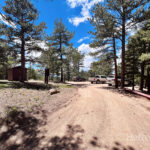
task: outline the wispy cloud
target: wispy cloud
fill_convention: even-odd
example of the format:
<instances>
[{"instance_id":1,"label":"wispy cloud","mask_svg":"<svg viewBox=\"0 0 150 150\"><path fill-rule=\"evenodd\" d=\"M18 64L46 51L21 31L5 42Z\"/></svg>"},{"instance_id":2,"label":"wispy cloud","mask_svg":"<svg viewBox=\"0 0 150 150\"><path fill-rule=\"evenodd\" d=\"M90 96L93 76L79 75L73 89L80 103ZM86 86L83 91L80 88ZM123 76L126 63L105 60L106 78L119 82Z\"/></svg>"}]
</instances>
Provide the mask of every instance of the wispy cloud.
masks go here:
<instances>
[{"instance_id":1,"label":"wispy cloud","mask_svg":"<svg viewBox=\"0 0 150 150\"><path fill-rule=\"evenodd\" d=\"M90 18L91 17L90 13L90 9L94 6L94 4L104 1L102 0L66 0L68 5L72 8L75 8L80 6L81 8L82 6L80 16L72 17L74 18L69 18L69 22L73 24L74 26L78 26L79 24L87 21L89 17Z\"/></svg>"},{"instance_id":2,"label":"wispy cloud","mask_svg":"<svg viewBox=\"0 0 150 150\"><path fill-rule=\"evenodd\" d=\"M87 37L84 37L77 41L79 43L83 42L85 40L89 39L88 35Z\"/></svg>"},{"instance_id":3,"label":"wispy cloud","mask_svg":"<svg viewBox=\"0 0 150 150\"><path fill-rule=\"evenodd\" d=\"M78 48L79 52L82 52L80 53L85 54L84 63L83 61L84 65L84 68L83 69L87 71L89 70L91 63L95 61L95 58L89 55L90 52L95 52L98 50L93 48L92 48L88 45L90 44L86 44L85 43L81 44Z\"/></svg>"}]
</instances>

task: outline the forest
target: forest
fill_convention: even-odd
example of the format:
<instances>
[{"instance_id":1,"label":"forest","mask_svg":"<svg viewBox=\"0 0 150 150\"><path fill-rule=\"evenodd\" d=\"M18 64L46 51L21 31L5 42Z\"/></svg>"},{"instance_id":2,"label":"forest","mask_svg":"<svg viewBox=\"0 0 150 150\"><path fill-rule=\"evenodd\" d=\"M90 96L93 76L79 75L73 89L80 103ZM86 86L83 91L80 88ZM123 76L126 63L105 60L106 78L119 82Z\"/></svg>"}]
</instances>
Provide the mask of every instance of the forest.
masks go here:
<instances>
[{"instance_id":1,"label":"forest","mask_svg":"<svg viewBox=\"0 0 150 150\"><path fill-rule=\"evenodd\" d=\"M149 6L149 1L147 0L131 1L133 2L127 1L121 2L116 0L112 2L108 0L107 2L95 4L95 6L91 9L92 15L89 20L94 29L93 31L89 31L89 35L91 35L91 40L90 47L98 50L94 52L90 52L90 54L95 60L87 71L83 70L85 53L78 51L78 50L71 41L75 34L75 32L67 30L61 18L55 20L54 25L53 33L46 33L44 30L48 28L45 22L42 22L36 25L35 23L39 15L38 11L30 1L26 0L22 1L14 0L6 0L2 9L4 13L0 14L2 19L8 23L1 22L0 25L0 57L0 79L8 79L7 69L20 65L21 63L22 73L20 81L24 83L23 73L24 75L24 68L28 67L28 79L33 79L38 80L44 79L44 72L47 67L50 73L50 80L60 82L70 81L75 76L83 76L86 80L91 76L99 74L109 76L107 75L115 74L115 87L118 88L118 81L117 83L118 76L121 77L121 88L124 88L124 84L125 80L129 80L133 90L135 85L139 85L142 92L143 88L147 88L150 94L149 69L150 43L149 39L150 35ZM40 53L39 57L33 57L33 53ZM117 8L123 8L121 10ZM43 44L44 42L44 46L40 46Z\"/></svg>"},{"instance_id":2,"label":"forest","mask_svg":"<svg viewBox=\"0 0 150 150\"><path fill-rule=\"evenodd\" d=\"M0 0L0 150L150 150L150 0Z\"/></svg>"}]
</instances>

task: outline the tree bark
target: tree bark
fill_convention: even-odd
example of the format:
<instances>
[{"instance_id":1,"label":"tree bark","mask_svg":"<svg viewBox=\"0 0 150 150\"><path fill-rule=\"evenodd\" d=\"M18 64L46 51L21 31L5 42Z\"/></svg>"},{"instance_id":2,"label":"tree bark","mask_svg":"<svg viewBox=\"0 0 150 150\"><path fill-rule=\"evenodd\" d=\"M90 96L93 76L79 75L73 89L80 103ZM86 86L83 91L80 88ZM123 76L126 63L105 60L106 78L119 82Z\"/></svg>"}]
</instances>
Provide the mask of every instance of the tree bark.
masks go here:
<instances>
[{"instance_id":1,"label":"tree bark","mask_svg":"<svg viewBox=\"0 0 150 150\"><path fill-rule=\"evenodd\" d=\"M63 71L63 61L62 48L62 41L61 32L60 34L60 53L61 67L61 82L64 82Z\"/></svg>"},{"instance_id":2,"label":"tree bark","mask_svg":"<svg viewBox=\"0 0 150 150\"><path fill-rule=\"evenodd\" d=\"M134 66L135 62L135 53L133 48L133 65L132 63L133 67L132 80L132 90L136 89L134 88L135 86L135 80L134 82L135 78L135 64Z\"/></svg>"},{"instance_id":3,"label":"tree bark","mask_svg":"<svg viewBox=\"0 0 150 150\"><path fill-rule=\"evenodd\" d=\"M121 88L123 89L124 88L125 76L125 46L126 38L125 25L125 14L123 14L122 23L122 65L121 69L122 67L121 76Z\"/></svg>"},{"instance_id":4,"label":"tree bark","mask_svg":"<svg viewBox=\"0 0 150 150\"><path fill-rule=\"evenodd\" d=\"M25 80L24 76L25 70L25 46L24 33L22 33L21 42L21 80L19 81L24 82Z\"/></svg>"},{"instance_id":5,"label":"tree bark","mask_svg":"<svg viewBox=\"0 0 150 150\"><path fill-rule=\"evenodd\" d=\"M67 76L68 81L70 81L70 68L68 63L68 67Z\"/></svg>"},{"instance_id":6,"label":"tree bark","mask_svg":"<svg viewBox=\"0 0 150 150\"><path fill-rule=\"evenodd\" d=\"M118 88L118 74L117 63L116 50L116 46L115 37L113 37L113 43L114 53L114 57L115 71L115 88Z\"/></svg>"},{"instance_id":7,"label":"tree bark","mask_svg":"<svg viewBox=\"0 0 150 150\"><path fill-rule=\"evenodd\" d=\"M132 83L132 90L134 90L135 84L134 78L134 74L133 72Z\"/></svg>"},{"instance_id":8,"label":"tree bark","mask_svg":"<svg viewBox=\"0 0 150 150\"><path fill-rule=\"evenodd\" d=\"M147 82L148 94L150 94L150 68L148 68L147 71Z\"/></svg>"},{"instance_id":9,"label":"tree bark","mask_svg":"<svg viewBox=\"0 0 150 150\"><path fill-rule=\"evenodd\" d=\"M141 77L140 86L140 90L143 91L144 83L144 77L145 67L145 63L143 63L145 62L141 63Z\"/></svg>"}]
</instances>

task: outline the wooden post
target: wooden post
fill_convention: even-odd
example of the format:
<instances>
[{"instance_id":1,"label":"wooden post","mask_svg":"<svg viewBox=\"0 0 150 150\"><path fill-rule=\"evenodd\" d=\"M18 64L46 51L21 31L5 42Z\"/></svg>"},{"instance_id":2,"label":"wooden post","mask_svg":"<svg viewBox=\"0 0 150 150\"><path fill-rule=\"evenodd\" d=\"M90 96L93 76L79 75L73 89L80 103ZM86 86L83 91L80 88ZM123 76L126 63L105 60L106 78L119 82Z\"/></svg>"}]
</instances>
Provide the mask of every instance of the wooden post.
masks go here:
<instances>
[{"instance_id":1,"label":"wooden post","mask_svg":"<svg viewBox=\"0 0 150 150\"><path fill-rule=\"evenodd\" d=\"M45 69L45 84L48 84L49 76L49 69Z\"/></svg>"}]
</instances>

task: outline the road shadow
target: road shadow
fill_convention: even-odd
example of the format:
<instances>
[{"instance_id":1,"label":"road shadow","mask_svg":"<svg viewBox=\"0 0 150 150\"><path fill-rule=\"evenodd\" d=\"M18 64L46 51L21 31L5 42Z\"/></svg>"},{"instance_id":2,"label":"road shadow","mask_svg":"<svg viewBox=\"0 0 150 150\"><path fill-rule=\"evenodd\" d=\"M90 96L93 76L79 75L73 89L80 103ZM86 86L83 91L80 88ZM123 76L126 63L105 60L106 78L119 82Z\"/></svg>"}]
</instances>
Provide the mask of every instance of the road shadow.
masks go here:
<instances>
[{"instance_id":1,"label":"road shadow","mask_svg":"<svg viewBox=\"0 0 150 150\"><path fill-rule=\"evenodd\" d=\"M82 81L84 82L77 82L69 83L70 86L74 86L78 88L85 88L90 85L87 84L87 82Z\"/></svg>"},{"instance_id":2,"label":"road shadow","mask_svg":"<svg viewBox=\"0 0 150 150\"><path fill-rule=\"evenodd\" d=\"M126 145L128 146L125 146L119 142L114 142L112 147L111 145L111 147L103 144L101 144L101 143L97 137L93 137L93 139L88 143L94 148L98 148L108 150L134 150L136 149L131 146Z\"/></svg>"},{"instance_id":3,"label":"road shadow","mask_svg":"<svg viewBox=\"0 0 150 150\"><path fill-rule=\"evenodd\" d=\"M45 133L41 135L41 130L40 132L39 127L41 127L45 125L47 120L47 113L44 109L40 111L39 107L38 110L34 111L34 115L35 114L41 115L41 119L32 115L19 110L15 111L14 110L9 112L7 118L2 120L0 120L0 149L3 150L86 150L87 148L85 146L82 138L85 133L85 130L79 125L67 125L65 135L60 137L61 136L55 136L46 141L45 145L41 145L41 142L45 141L47 132L46 130ZM114 145L110 147L106 145L101 144L99 139L97 137L93 137L89 142L90 147L94 147L91 149L93 150L96 148L102 149L103 148L106 150L136 150L131 146L125 146L122 144L118 142L114 142Z\"/></svg>"},{"instance_id":4,"label":"road shadow","mask_svg":"<svg viewBox=\"0 0 150 150\"><path fill-rule=\"evenodd\" d=\"M8 84L10 82L6 81L2 81L1 79L0 84Z\"/></svg>"},{"instance_id":5,"label":"road shadow","mask_svg":"<svg viewBox=\"0 0 150 150\"><path fill-rule=\"evenodd\" d=\"M33 115L27 113L13 108L9 108L8 114L7 117L0 120L0 149L3 150L26 150L37 149L40 143L40 139L41 140L45 137L42 137L38 136L39 132L38 127L41 126L45 125L47 120L47 116L45 111L39 109L38 111L40 111L39 114L41 114L41 118L43 119L38 118ZM36 114L37 112L35 111L34 113Z\"/></svg>"},{"instance_id":6,"label":"road shadow","mask_svg":"<svg viewBox=\"0 0 150 150\"><path fill-rule=\"evenodd\" d=\"M131 97L129 98L133 97L135 98L139 98L142 97L138 95L126 90L120 89L121 88L116 89L115 87L109 86L104 86L102 87L102 86L97 88L101 89L108 90L114 93L120 94L124 96Z\"/></svg>"},{"instance_id":7,"label":"road shadow","mask_svg":"<svg viewBox=\"0 0 150 150\"><path fill-rule=\"evenodd\" d=\"M65 135L62 137L57 136L53 137L49 140L49 145L51 146L45 147L41 150L85 150L82 146L83 142L82 137L81 139L83 132L84 134L84 129L79 125L67 125L67 129Z\"/></svg>"}]
</instances>

